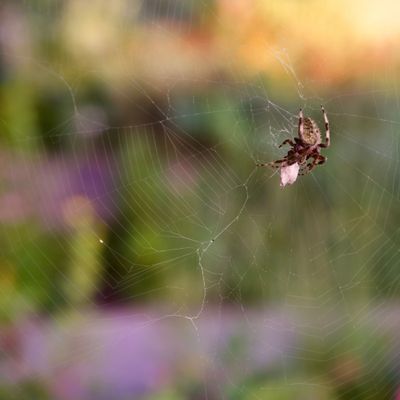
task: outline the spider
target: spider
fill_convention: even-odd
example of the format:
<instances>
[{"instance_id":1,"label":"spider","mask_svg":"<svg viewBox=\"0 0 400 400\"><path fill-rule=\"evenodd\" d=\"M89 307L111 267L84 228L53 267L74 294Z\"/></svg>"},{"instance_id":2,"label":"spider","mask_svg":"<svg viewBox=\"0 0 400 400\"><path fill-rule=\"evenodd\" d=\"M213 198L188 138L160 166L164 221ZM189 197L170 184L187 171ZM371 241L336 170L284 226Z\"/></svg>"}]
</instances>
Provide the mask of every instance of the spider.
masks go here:
<instances>
[{"instance_id":1,"label":"spider","mask_svg":"<svg viewBox=\"0 0 400 400\"><path fill-rule=\"evenodd\" d=\"M278 147L281 147L288 143L291 147L286 156L281 159L271 162L255 164L260 167L268 166L274 168L279 168L287 167L296 163L300 166L300 175L304 175L310 172L318 165L324 164L327 158L320 154L320 149L329 147L330 143L330 131L328 117L322 105L321 107L325 125L325 143L322 143L320 131L315 121L308 117L304 118L302 109L300 109L298 121L298 137L295 137L293 142L291 139L287 139ZM313 160L307 163L307 162L311 157Z\"/></svg>"}]
</instances>

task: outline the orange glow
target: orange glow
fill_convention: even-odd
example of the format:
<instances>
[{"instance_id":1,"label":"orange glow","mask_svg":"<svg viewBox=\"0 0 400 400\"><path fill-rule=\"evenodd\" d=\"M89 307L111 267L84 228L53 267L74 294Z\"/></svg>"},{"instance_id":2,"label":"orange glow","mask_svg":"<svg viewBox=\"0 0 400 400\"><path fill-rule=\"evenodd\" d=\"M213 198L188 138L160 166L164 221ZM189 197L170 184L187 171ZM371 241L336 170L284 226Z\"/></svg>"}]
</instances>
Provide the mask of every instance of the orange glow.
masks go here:
<instances>
[{"instance_id":1,"label":"orange glow","mask_svg":"<svg viewBox=\"0 0 400 400\"><path fill-rule=\"evenodd\" d=\"M333 85L366 80L370 76L400 65L400 53L398 42L400 35L400 25L397 17L400 13L400 3L394 0L381 0L363 1L327 0L323 2L316 0L303 1L285 0L274 2L263 0L218 0L215 8L205 20L184 30L172 21L161 20L151 24L122 24L125 0L120 0L112 6L110 1L97 0L99 12L91 3L89 10L82 2L72 1L67 4L68 9L63 20L63 36L65 45L78 63L82 63L89 70L93 70L113 83L142 76L162 85L165 79L178 81L183 75L187 80L206 79L218 72L223 72L225 76L238 73L247 75L262 74L281 80L287 79L287 73L278 54L286 54L298 79L322 85ZM132 2L131 6L135 8L140 3Z\"/></svg>"}]
</instances>

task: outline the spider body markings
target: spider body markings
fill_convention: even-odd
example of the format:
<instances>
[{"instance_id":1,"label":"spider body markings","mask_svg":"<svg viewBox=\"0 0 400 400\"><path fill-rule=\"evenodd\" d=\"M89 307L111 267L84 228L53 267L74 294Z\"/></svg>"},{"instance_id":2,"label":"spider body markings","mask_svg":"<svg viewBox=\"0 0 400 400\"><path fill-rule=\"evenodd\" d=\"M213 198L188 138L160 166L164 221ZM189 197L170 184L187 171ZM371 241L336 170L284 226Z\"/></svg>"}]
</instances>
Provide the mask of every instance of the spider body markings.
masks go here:
<instances>
[{"instance_id":1,"label":"spider body markings","mask_svg":"<svg viewBox=\"0 0 400 400\"><path fill-rule=\"evenodd\" d=\"M323 107L321 105L325 127L325 143L322 143L321 134L317 124L314 120L308 117L304 117L302 109L300 109L298 120L298 137L294 137L294 141L290 139L286 139L279 147L289 144L291 147L286 156L281 159L271 162L255 164L260 167L269 166L267 167L278 168L287 167L296 163L300 165L300 175L304 175L310 172L318 165L324 164L327 158L321 155L320 152L322 148L326 148L330 146L330 129L327 115Z\"/></svg>"}]
</instances>

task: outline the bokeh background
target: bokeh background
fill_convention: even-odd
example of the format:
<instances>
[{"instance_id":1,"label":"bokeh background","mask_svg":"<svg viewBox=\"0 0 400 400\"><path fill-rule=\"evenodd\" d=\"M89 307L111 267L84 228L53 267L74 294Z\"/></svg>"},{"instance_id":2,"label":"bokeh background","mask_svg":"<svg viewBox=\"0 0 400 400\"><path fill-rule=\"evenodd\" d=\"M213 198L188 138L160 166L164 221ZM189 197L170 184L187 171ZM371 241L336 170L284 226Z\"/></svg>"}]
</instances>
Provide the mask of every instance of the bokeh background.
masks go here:
<instances>
[{"instance_id":1,"label":"bokeh background","mask_svg":"<svg viewBox=\"0 0 400 400\"><path fill-rule=\"evenodd\" d=\"M400 235L400 46L400 2L393 0L303 0L112 0L3 0L0 5L0 399L120 400L243 399L290 400L400 399ZM323 127L319 104L325 105L331 124L331 147L322 153L330 160L291 186L281 189L277 172L256 166L256 162L279 159L284 152L279 143L296 135L297 114L300 107Z\"/></svg>"}]
</instances>

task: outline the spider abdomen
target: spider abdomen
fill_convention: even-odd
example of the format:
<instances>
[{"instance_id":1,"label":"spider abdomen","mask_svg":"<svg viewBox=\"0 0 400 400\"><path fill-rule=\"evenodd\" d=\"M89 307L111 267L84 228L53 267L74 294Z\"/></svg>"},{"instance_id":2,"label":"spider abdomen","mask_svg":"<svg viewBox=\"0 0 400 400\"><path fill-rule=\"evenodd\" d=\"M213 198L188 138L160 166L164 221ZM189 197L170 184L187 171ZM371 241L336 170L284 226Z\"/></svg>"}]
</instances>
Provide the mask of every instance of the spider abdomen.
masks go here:
<instances>
[{"instance_id":1,"label":"spider abdomen","mask_svg":"<svg viewBox=\"0 0 400 400\"><path fill-rule=\"evenodd\" d=\"M321 137L320 132L318 126L315 121L310 118L306 117L304 120L303 134L301 139L306 143L310 145L312 145L317 144L321 142Z\"/></svg>"}]
</instances>

